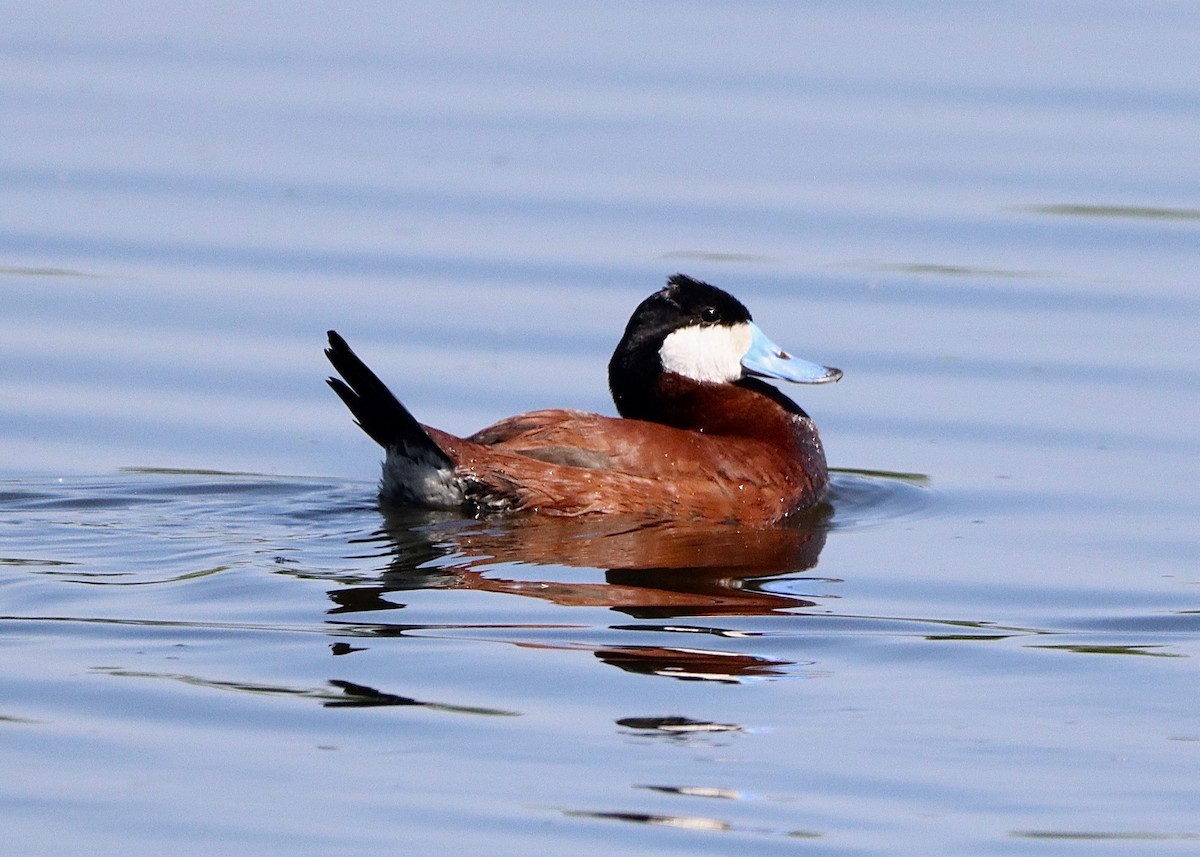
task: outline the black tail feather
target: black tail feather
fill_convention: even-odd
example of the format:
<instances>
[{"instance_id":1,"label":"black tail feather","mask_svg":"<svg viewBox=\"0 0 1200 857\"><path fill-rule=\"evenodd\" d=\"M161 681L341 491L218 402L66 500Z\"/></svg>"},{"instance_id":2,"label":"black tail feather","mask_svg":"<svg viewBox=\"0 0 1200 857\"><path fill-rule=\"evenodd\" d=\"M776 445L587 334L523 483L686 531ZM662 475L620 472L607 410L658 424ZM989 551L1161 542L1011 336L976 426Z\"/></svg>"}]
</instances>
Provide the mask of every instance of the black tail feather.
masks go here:
<instances>
[{"instance_id":1,"label":"black tail feather","mask_svg":"<svg viewBox=\"0 0 1200 857\"><path fill-rule=\"evenodd\" d=\"M359 359L339 334L332 330L327 332L329 345L324 354L342 378L330 377L326 382L342 400L366 434L386 449L399 449L409 456L421 450L450 467L450 460L412 415L399 401L369 367Z\"/></svg>"}]
</instances>

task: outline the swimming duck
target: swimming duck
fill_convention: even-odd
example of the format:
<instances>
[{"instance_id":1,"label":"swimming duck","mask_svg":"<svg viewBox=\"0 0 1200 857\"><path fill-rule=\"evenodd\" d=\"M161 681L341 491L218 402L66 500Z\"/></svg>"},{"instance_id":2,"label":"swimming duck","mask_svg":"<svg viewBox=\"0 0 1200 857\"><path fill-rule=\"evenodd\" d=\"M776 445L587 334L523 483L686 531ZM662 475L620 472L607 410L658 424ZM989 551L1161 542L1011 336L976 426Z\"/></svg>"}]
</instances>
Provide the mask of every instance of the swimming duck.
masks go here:
<instances>
[{"instance_id":1,"label":"swimming duck","mask_svg":"<svg viewBox=\"0 0 1200 857\"><path fill-rule=\"evenodd\" d=\"M827 463L817 429L807 413L762 377L816 385L839 380L842 371L794 358L769 340L740 301L717 287L678 273L635 309L608 365L609 383L619 418L566 409L541 410L510 417L464 438L419 423L335 331L329 331L326 355L341 378L327 379L362 429L386 451L379 491L381 502L470 512L525 511L549 515L626 514L659 521L706 522L768 526L822 502L828 487Z\"/></svg>"}]
</instances>

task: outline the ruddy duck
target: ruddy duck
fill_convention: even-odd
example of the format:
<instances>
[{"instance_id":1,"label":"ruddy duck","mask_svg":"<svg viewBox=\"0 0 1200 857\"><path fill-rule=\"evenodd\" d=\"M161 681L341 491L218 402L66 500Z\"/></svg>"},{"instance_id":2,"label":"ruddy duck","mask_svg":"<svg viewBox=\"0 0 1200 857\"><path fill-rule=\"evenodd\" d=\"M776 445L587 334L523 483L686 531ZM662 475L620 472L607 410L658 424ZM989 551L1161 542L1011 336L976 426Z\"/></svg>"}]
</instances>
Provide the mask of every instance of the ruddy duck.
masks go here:
<instances>
[{"instance_id":1,"label":"ruddy duck","mask_svg":"<svg viewBox=\"0 0 1200 857\"><path fill-rule=\"evenodd\" d=\"M820 503L828 488L827 464L817 429L804 410L760 377L815 384L838 381L842 371L796 359L770 341L736 298L709 284L677 274L636 308L609 363L609 384L620 418L562 409L536 411L507 418L464 439L419 423L336 332L329 330L326 355L342 378L327 379L364 431L386 451L380 488L381 502L477 512L512 510L560 516L623 514L664 521L720 522L764 527Z\"/></svg>"}]
</instances>

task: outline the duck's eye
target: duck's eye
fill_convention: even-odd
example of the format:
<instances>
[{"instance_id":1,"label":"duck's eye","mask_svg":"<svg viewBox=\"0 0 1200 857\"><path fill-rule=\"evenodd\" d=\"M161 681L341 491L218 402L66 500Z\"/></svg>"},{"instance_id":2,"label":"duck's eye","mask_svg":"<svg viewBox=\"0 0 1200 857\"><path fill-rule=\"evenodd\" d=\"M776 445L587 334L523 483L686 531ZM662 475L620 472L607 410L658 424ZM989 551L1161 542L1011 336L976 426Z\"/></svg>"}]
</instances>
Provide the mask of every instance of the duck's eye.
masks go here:
<instances>
[{"instance_id":1,"label":"duck's eye","mask_svg":"<svg viewBox=\"0 0 1200 857\"><path fill-rule=\"evenodd\" d=\"M701 320L705 323L715 323L719 321L721 317L719 311L713 307L705 307L700 313Z\"/></svg>"}]
</instances>

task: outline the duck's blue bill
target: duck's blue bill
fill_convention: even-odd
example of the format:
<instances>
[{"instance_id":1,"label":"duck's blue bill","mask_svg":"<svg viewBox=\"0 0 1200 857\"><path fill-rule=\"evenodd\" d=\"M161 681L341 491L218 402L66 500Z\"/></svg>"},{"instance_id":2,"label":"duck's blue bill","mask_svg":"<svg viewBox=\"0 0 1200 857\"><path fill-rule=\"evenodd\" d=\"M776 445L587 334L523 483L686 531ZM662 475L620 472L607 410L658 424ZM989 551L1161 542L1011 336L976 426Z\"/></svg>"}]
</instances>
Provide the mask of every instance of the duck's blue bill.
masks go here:
<instances>
[{"instance_id":1,"label":"duck's blue bill","mask_svg":"<svg viewBox=\"0 0 1200 857\"><path fill-rule=\"evenodd\" d=\"M818 384L839 381L843 373L839 369L823 366L791 356L773 343L757 325L751 322L752 339L750 347L741 360L742 367L750 374L798 383Z\"/></svg>"}]
</instances>

